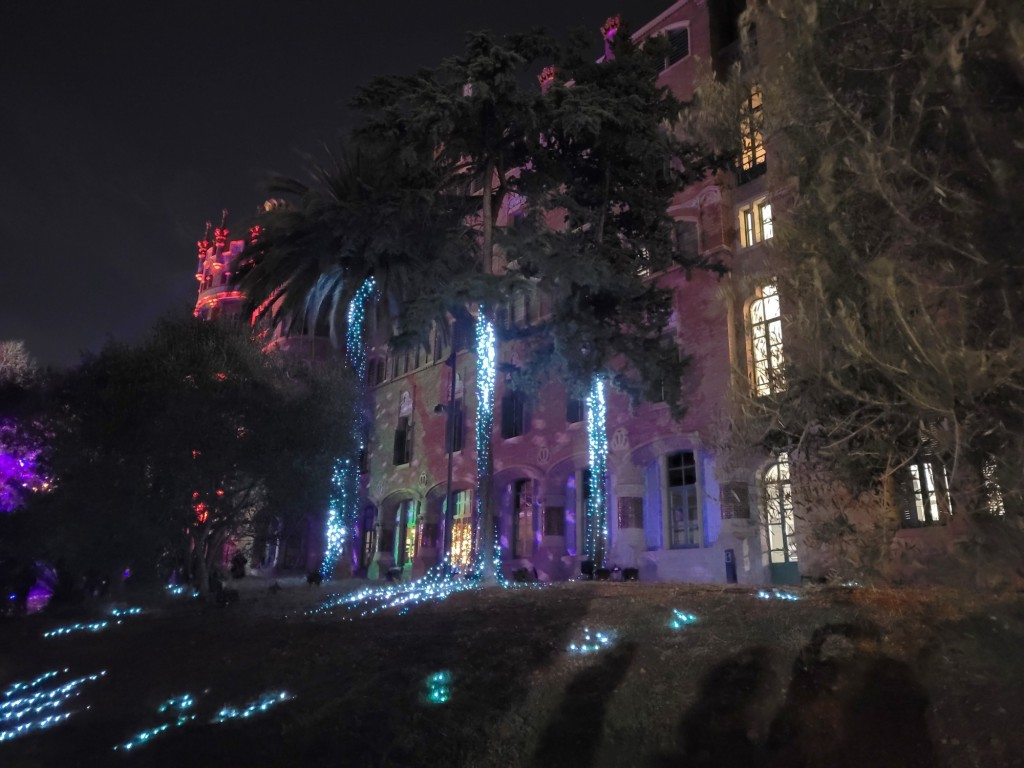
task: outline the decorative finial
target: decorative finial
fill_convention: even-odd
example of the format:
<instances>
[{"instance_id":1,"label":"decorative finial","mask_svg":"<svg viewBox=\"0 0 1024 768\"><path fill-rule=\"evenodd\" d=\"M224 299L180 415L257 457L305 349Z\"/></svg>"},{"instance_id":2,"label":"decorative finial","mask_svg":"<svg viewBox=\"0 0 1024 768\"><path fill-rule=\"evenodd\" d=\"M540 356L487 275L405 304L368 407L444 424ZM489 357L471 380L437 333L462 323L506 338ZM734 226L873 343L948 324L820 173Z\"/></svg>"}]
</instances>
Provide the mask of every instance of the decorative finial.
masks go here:
<instances>
[{"instance_id":1,"label":"decorative finial","mask_svg":"<svg viewBox=\"0 0 1024 768\"><path fill-rule=\"evenodd\" d=\"M557 67L552 65L543 68L541 72L538 76L538 80L540 84L542 92L546 92L557 75Z\"/></svg>"},{"instance_id":2,"label":"decorative finial","mask_svg":"<svg viewBox=\"0 0 1024 768\"><path fill-rule=\"evenodd\" d=\"M210 230L212 225L210 221L207 221L206 224L203 239L197 242L197 256L201 261L205 259L208 250L210 246L209 240Z\"/></svg>"},{"instance_id":3,"label":"decorative finial","mask_svg":"<svg viewBox=\"0 0 1024 768\"><path fill-rule=\"evenodd\" d=\"M225 246L228 238L229 232L226 226L228 211L227 209L222 209L222 218L220 227L215 230L215 244L218 249L223 249Z\"/></svg>"},{"instance_id":4,"label":"decorative finial","mask_svg":"<svg viewBox=\"0 0 1024 768\"><path fill-rule=\"evenodd\" d=\"M610 42L614 37L621 25L621 15L616 15L612 17L609 17L601 28L602 36Z\"/></svg>"}]
</instances>

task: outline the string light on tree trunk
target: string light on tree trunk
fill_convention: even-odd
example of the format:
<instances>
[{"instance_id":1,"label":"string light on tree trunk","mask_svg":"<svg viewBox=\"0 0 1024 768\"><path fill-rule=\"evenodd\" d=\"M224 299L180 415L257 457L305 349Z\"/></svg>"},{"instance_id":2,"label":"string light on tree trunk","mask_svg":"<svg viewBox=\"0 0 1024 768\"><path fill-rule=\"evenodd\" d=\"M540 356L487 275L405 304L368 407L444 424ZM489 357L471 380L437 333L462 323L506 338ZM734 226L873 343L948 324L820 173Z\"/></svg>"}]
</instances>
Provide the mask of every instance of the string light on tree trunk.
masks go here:
<instances>
[{"instance_id":1,"label":"string light on tree trunk","mask_svg":"<svg viewBox=\"0 0 1024 768\"><path fill-rule=\"evenodd\" d=\"M326 551L321 565L321 574L326 580L332 577L338 559L342 556L348 536L355 530L358 513L358 484L359 476L358 455L365 449L364 438L364 418L362 404L366 378L365 323L367 306L376 293L375 279L371 277L364 281L349 304L347 312L346 349L347 359L356 375L357 385L356 401L358 405L353 423L353 451L355 455L337 459L332 474L332 484L334 489L328 510Z\"/></svg>"},{"instance_id":2,"label":"string light on tree trunk","mask_svg":"<svg viewBox=\"0 0 1024 768\"><path fill-rule=\"evenodd\" d=\"M606 424L606 406L605 385L602 379L596 379L587 400L587 429L590 469L585 528L584 554L599 567L604 566L608 533L607 525L606 483L608 446Z\"/></svg>"},{"instance_id":3,"label":"string light on tree trunk","mask_svg":"<svg viewBox=\"0 0 1024 768\"><path fill-rule=\"evenodd\" d=\"M481 541L481 551L476 553L478 571L484 557L488 556L486 550L490 548L495 574L501 574L501 552L497 537L497 529L493 530L494 540L490 542L483 541L484 523L484 498L487 492L481 482L490 472L491 445L494 411L494 398L497 368L497 344L494 326L486 317L485 308L481 305L476 322L475 333L477 369L476 386L476 431L475 438L477 455L476 512L475 516Z\"/></svg>"}]
</instances>

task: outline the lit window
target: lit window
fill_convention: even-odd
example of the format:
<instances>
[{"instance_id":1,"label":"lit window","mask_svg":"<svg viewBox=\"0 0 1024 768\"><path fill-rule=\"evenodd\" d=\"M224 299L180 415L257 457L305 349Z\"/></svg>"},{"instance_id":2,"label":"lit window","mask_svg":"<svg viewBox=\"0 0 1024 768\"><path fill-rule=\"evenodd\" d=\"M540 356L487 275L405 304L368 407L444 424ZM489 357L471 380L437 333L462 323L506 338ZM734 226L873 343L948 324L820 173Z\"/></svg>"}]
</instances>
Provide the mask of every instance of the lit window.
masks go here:
<instances>
[{"instance_id":1,"label":"lit window","mask_svg":"<svg viewBox=\"0 0 1024 768\"><path fill-rule=\"evenodd\" d=\"M412 500L402 501L397 510L396 526L400 532L396 540L397 549L394 554L396 565L400 567L405 565L415 556L417 536L417 525L416 502Z\"/></svg>"},{"instance_id":2,"label":"lit window","mask_svg":"<svg viewBox=\"0 0 1024 768\"><path fill-rule=\"evenodd\" d=\"M452 494L454 511L452 528L450 561L452 566L458 568L467 568L471 562L472 550L472 519L470 511L469 496L469 490L461 490Z\"/></svg>"},{"instance_id":3,"label":"lit window","mask_svg":"<svg viewBox=\"0 0 1024 768\"><path fill-rule=\"evenodd\" d=\"M776 286L771 283L760 288L755 299L750 303L748 318L754 392L759 396L769 395L785 389L783 349L780 304Z\"/></svg>"},{"instance_id":4,"label":"lit window","mask_svg":"<svg viewBox=\"0 0 1024 768\"><path fill-rule=\"evenodd\" d=\"M753 86L744 106L740 127L741 135L741 176L743 181L750 179L764 171L766 158L763 133L762 95L759 87Z\"/></svg>"},{"instance_id":5,"label":"lit window","mask_svg":"<svg viewBox=\"0 0 1024 768\"><path fill-rule=\"evenodd\" d=\"M903 520L905 527L919 527L939 523L950 510L948 491L948 480L944 466L929 455L923 453L909 465L910 483L910 504L904 511Z\"/></svg>"},{"instance_id":6,"label":"lit window","mask_svg":"<svg viewBox=\"0 0 1024 768\"><path fill-rule=\"evenodd\" d=\"M699 547L701 534L697 492L695 455L693 451L682 451L667 456L666 464L668 508L669 512L669 536L670 546L674 548Z\"/></svg>"},{"instance_id":7,"label":"lit window","mask_svg":"<svg viewBox=\"0 0 1024 768\"><path fill-rule=\"evenodd\" d=\"M774 233L771 203L763 203L758 206L762 238L764 240L768 240L773 238Z\"/></svg>"},{"instance_id":8,"label":"lit window","mask_svg":"<svg viewBox=\"0 0 1024 768\"><path fill-rule=\"evenodd\" d=\"M997 465L994 458L989 457L983 466L983 481L987 510L991 514L1001 516L1005 514L1005 508L1002 491L997 478Z\"/></svg>"},{"instance_id":9,"label":"lit window","mask_svg":"<svg viewBox=\"0 0 1024 768\"><path fill-rule=\"evenodd\" d=\"M741 209L739 214L741 243L741 247L748 247L760 242L772 239L774 235L773 217L771 204L764 199L760 199Z\"/></svg>"},{"instance_id":10,"label":"lit window","mask_svg":"<svg viewBox=\"0 0 1024 768\"><path fill-rule=\"evenodd\" d=\"M777 459L764 473L762 481L762 489L767 526L770 561L774 563L797 562L797 557L788 454L782 453Z\"/></svg>"}]
</instances>

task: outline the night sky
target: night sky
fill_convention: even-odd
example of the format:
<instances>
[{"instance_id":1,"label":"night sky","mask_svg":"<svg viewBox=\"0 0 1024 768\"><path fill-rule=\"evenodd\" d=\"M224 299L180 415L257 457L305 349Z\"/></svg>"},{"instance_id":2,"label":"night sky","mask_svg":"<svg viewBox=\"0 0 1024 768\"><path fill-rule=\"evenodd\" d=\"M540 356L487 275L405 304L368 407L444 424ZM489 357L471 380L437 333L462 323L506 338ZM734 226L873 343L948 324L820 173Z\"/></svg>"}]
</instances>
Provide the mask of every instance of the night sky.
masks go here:
<instances>
[{"instance_id":1,"label":"night sky","mask_svg":"<svg viewBox=\"0 0 1024 768\"><path fill-rule=\"evenodd\" d=\"M228 209L233 238L243 236L243 226L266 196L265 181L273 172L304 177L305 157L332 143L350 121L347 106L358 87L378 75L411 72L461 51L465 31L484 29L505 33L540 26L557 35L579 25L593 32L596 56L600 50L599 27L607 16L621 12L635 30L669 6L670 0L522 0L517 3L453 0L440 3L283 1L274 4L217 0L157 4L25 0L4 3L0 15L0 340L23 339L40 364L61 366L77 363L83 351L97 351L107 338L136 341L160 315L195 303L195 243L208 219L218 223L222 207Z\"/></svg>"}]
</instances>

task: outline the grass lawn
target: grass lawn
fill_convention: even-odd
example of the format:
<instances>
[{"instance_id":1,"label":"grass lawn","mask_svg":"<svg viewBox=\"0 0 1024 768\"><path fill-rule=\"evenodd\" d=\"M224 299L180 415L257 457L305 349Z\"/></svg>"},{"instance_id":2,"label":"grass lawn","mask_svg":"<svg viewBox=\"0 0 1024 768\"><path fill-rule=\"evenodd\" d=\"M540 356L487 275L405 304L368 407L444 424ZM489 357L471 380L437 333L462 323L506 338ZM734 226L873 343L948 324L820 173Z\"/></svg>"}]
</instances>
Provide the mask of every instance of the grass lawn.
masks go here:
<instances>
[{"instance_id":1,"label":"grass lawn","mask_svg":"<svg viewBox=\"0 0 1024 768\"><path fill-rule=\"evenodd\" d=\"M364 616L344 608L306 615L330 595L358 584L290 585L275 593L257 579L245 579L238 602L223 608L184 598L132 598L147 611L103 630L43 638L43 631L101 617L102 613L40 616L0 623L0 692L56 669L55 684L106 670L106 675L83 683L62 711L73 715L59 725L0 743L1 766L496 766L1024 766L1024 598L933 590L805 588L797 601L758 598L756 590L710 586L596 582L559 584L540 589L485 589L455 594L444 601ZM268 691L292 696L251 717L211 723L225 705L240 710ZM581 654L567 649L584 641L584 628L612 637L598 652ZM131 751L112 747L165 722L172 726ZM163 701L188 693L195 706L157 712ZM673 629L674 611L697 617Z\"/></svg>"}]
</instances>

